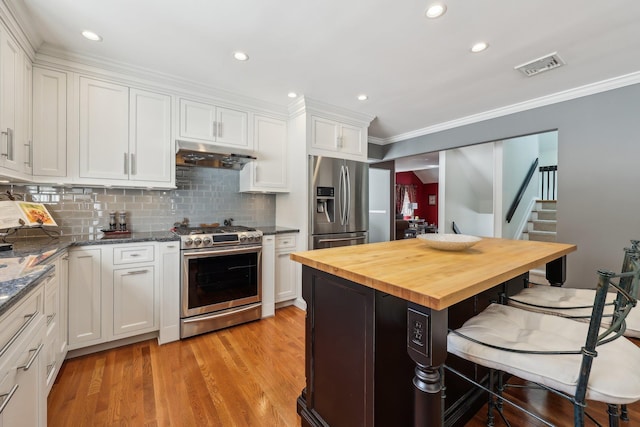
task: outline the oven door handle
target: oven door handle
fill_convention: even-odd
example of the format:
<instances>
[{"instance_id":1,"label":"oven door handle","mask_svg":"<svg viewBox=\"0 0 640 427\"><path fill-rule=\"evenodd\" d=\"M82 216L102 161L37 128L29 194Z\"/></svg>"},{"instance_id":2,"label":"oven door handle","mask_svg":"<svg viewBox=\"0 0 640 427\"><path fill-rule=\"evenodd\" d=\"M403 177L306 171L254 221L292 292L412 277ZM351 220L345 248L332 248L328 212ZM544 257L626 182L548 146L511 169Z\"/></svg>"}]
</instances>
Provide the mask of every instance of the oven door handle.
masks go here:
<instances>
[{"instance_id":1,"label":"oven door handle","mask_svg":"<svg viewBox=\"0 0 640 427\"><path fill-rule=\"evenodd\" d=\"M182 323L190 323L199 322L205 320L209 320L228 315L230 311L226 311L222 312L215 313L207 316L197 316L196 318L192 318L182 319ZM238 308L233 310L234 313L239 313L251 310L257 306L262 304L257 302L257 304L253 304L243 307Z\"/></svg>"},{"instance_id":2,"label":"oven door handle","mask_svg":"<svg viewBox=\"0 0 640 427\"><path fill-rule=\"evenodd\" d=\"M251 246L249 247L235 248L233 249L229 248L221 250L207 251L203 251L197 250L192 252L189 250L183 250L183 257L188 258L199 258L215 256L224 256L232 254L253 253L261 252L262 246Z\"/></svg>"},{"instance_id":3,"label":"oven door handle","mask_svg":"<svg viewBox=\"0 0 640 427\"><path fill-rule=\"evenodd\" d=\"M244 269L257 267L256 266L255 264L248 264L250 265L245 265L233 266L226 268L229 270L239 270Z\"/></svg>"}]
</instances>

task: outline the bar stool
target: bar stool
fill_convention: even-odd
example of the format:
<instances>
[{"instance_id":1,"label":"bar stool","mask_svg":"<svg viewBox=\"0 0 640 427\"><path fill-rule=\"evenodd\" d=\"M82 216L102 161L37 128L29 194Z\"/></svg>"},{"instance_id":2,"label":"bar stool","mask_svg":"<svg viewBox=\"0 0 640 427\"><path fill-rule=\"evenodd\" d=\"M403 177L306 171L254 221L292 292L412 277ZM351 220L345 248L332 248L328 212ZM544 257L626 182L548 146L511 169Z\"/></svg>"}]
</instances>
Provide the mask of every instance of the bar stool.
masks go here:
<instances>
[{"instance_id":1,"label":"bar stool","mask_svg":"<svg viewBox=\"0 0 640 427\"><path fill-rule=\"evenodd\" d=\"M449 332L447 341L449 352L474 363L518 377L551 391L571 401L574 408L574 426L584 426L586 400L600 401L608 405L610 427L618 426L618 405L625 405L640 400L640 349L623 336L625 320L635 305L640 279L640 265L637 254L629 256L628 271L617 274L607 271L598 271L598 282L592 303L593 309L588 323L574 321L563 317L530 311L502 304L492 304L482 312L470 319L460 328ZM482 387L490 392L488 425L492 425L494 408L502 416L501 403L508 400L492 390L494 374L492 370L489 375L489 388ZM601 329L604 310L609 288L615 289L617 303L613 317L608 328ZM552 425L531 411L518 407L548 425ZM464 377L457 371L449 370Z\"/></svg>"}]
</instances>

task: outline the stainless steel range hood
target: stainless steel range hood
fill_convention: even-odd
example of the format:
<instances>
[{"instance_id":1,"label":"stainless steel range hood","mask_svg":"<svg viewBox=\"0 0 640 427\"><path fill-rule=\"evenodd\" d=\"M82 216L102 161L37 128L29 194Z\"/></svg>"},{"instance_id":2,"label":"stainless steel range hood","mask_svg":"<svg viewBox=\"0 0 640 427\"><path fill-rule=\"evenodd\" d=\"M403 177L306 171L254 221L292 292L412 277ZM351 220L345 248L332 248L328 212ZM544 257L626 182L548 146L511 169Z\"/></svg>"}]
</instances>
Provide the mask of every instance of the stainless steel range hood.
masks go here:
<instances>
[{"instance_id":1,"label":"stainless steel range hood","mask_svg":"<svg viewBox=\"0 0 640 427\"><path fill-rule=\"evenodd\" d=\"M186 141L176 140L176 165L198 167L207 167L237 170L241 170L245 164L256 159L253 152L247 150L218 146L212 144L196 143Z\"/></svg>"}]
</instances>

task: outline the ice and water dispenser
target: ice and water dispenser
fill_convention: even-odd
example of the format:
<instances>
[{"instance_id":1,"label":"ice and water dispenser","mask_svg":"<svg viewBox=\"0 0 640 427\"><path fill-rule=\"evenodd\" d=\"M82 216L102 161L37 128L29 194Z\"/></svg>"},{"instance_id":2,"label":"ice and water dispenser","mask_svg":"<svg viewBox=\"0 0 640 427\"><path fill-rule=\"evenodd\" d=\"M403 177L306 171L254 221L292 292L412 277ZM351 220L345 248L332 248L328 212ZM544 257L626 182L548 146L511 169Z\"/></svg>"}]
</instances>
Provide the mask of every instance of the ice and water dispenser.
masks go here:
<instances>
[{"instance_id":1,"label":"ice and water dispenser","mask_svg":"<svg viewBox=\"0 0 640 427\"><path fill-rule=\"evenodd\" d=\"M317 224L320 220L319 216L324 217L328 223L335 223L335 187L322 187L318 186L316 189L316 210L315 208L316 216L315 221Z\"/></svg>"}]
</instances>

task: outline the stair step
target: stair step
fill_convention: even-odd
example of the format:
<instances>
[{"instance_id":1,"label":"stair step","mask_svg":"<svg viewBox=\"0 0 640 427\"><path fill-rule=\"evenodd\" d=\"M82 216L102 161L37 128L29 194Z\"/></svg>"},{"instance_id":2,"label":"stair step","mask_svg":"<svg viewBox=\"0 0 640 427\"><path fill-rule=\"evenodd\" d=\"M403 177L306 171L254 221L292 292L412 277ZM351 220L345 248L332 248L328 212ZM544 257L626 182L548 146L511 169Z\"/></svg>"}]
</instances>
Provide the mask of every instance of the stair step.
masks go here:
<instances>
[{"instance_id":1,"label":"stair step","mask_svg":"<svg viewBox=\"0 0 640 427\"><path fill-rule=\"evenodd\" d=\"M554 242L556 241L556 237L557 233L548 231L528 231L522 234L527 236L527 240L535 241Z\"/></svg>"},{"instance_id":2,"label":"stair step","mask_svg":"<svg viewBox=\"0 0 640 427\"><path fill-rule=\"evenodd\" d=\"M538 200L535 205L541 209L546 209L555 210L556 208L557 201L553 200Z\"/></svg>"},{"instance_id":3,"label":"stair step","mask_svg":"<svg viewBox=\"0 0 640 427\"><path fill-rule=\"evenodd\" d=\"M536 217L532 219L545 220L556 220L556 210L542 209L540 210L533 211L533 216Z\"/></svg>"},{"instance_id":4,"label":"stair step","mask_svg":"<svg viewBox=\"0 0 640 427\"><path fill-rule=\"evenodd\" d=\"M538 219L529 221L531 225L530 231L547 231L556 232L557 226L557 220L546 220Z\"/></svg>"}]
</instances>

